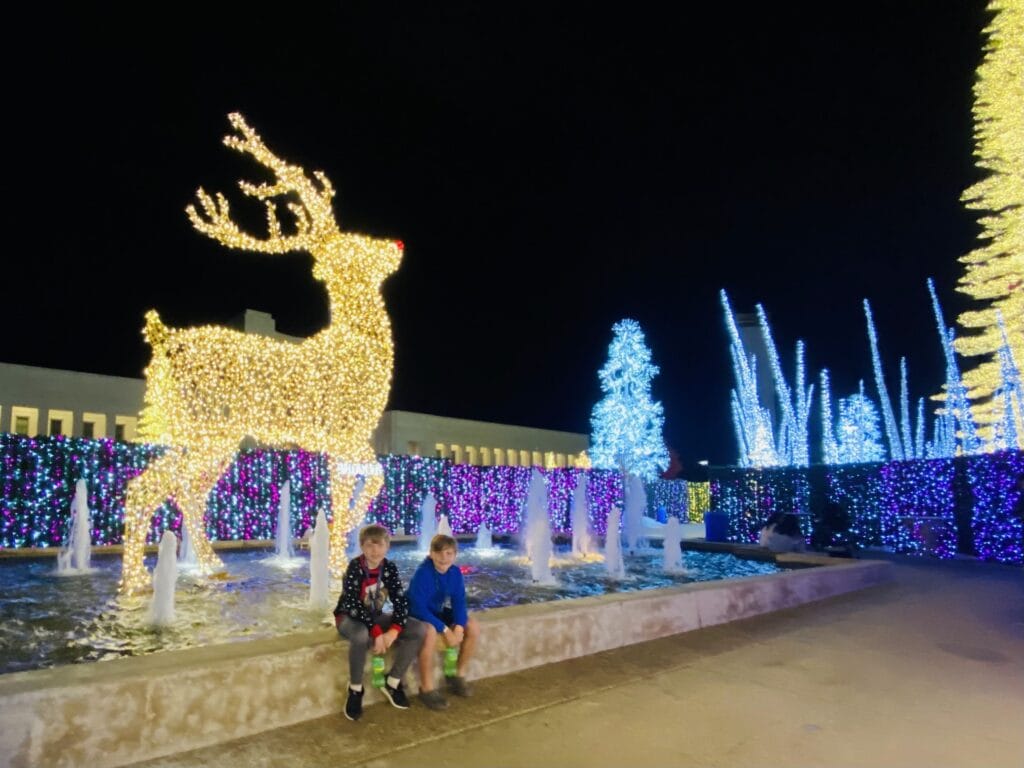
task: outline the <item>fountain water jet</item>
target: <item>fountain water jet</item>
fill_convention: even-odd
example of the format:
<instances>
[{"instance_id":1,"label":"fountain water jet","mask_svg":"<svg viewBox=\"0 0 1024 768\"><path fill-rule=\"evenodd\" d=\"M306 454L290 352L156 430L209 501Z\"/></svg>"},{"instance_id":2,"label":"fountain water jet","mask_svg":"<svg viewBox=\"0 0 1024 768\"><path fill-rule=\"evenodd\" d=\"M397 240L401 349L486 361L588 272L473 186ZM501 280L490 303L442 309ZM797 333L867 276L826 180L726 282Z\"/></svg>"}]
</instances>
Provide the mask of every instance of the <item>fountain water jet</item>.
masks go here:
<instances>
[{"instance_id":1,"label":"fountain water jet","mask_svg":"<svg viewBox=\"0 0 1024 768\"><path fill-rule=\"evenodd\" d=\"M290 560L294 556L291 532L290 507L290 481L286 481L281 488L275 549L276 557L282 560Z\"/></svg>"},{"instance_id":2,"label":"fountain water jet","mask_svg":"<svg viewBox=\"0 0 1024 768\"><path fill-rule=\"evenodd\" d=\"M195 549L192 543L188 528L183 518L181 529L182 531L181 546L178 561L179 569L186 571L194 571L199 569L199 565Z\"/></svg>"},{"instance_id":3,"label":"fountain water jet","mask_svg":"<svg viewBox=\"0 0 1024 768\"><path fill-rule=\"evenodd\" d=\"M430 546L430 542L436 530L436 521L435 517L436 501L432 493L428 491L425 496L421 505L421 529L418 540L418 549L421 551L429 551Z\"/></svg>"},{"instance_id":4,"label":"fountain water jet","mask_svg":"<svg viewBox=\"0 0 1024 768\"><path fill-rule=\"evenodd\" d=\"M616 505L610 512L608 516L605 546L605 566L609 577L616 580L624 579L626 574L623 562L619 527L621 511Z\"/></svg>"},{"instance_id":5,"label":"fountain water jet","mask_svg":"<svg viewBox=\"0 0 1024 768\"><path fill-rule=\"evenodd\" d=\"M492 532L484 521L478 530L476 542L476 547L478 550L489 549L493 548Z\"/></svg>"},{"instance_id":6,"label":"fountain water jet","mask_svg":"<svg viewBox=\"0 0 1024 768\"><path fill-rule=\"evenodd\" d=\"M359 541L359 534L362 528L370 524L369 511L363 518L352 530L348 532L348 546L346 552L347 557L350 559L357 557L361 552ZM349 510L354 509L365 485L365 477L359 476L353 489L352 496L349 503Z\"/></svg>"},{"instance_id":7,"label":"fountain water jet","mask_svg":"<svg viewBox=\"0 0 1024 768\"><path fill-rule=\"evenodd\" d=\"M436 532L437 535L443 535L451 537L453 536L453 532L446 515L442 513L438 521Z\"/></svg>"},{"instance_id":8,"label":"fountain water jet","mask_svg":"<svg viewBox=\"0 0 1024 768\"><path fill-rule=\"evenodd\" d=\"M166 529L162 535L158 550L157 563L152 575L153 591L153 596L148 615L149 623L156 626L166 626L172 624L175 618L175 591L177 575L177 549L178 539L172 531Z\"/></svg>"},{"instance_id":9,"label":"fountain water jet","mask_svg":"<svg viewBox=\"0 0 1024 768\"><path fill-rule=\"evenodd\" d=\"M324 608L329 607L329 534L325 513L321 508L317 514L315 527L310 540L310 581L309 604L316 608Z\"/></svg>"},{"instance_id":10,"label":"fountain water jet","mask_svg":"<svg viewBox=\"0 0 1024 768\"><path fill-rule=\"evenodd\" d=\"M532 559L532 541L530 533L547 520L548 493L544 475L535 467L532 471L528 488L524 521L520 528L523 551L527 558Z\"/></svg>"},{"instance_id":11,"label":"fountain water jet","mask_svg":"<svg viewBox=\"0 0 1024 768\"><path fill-rule=\"evenodd\" d=\"M681 541L682 535L682 529L679 519L674 515L669 516L664 528L664 554L663 569L669 573L680 573L685 571L682 561Z\"/></svg>"},{"instance_id":12,"label":"fountain water jet","mask_svg":"<svg viewBox=\"0 0 1024 768\"><path fill-rule=\"evenodd\" d=\"M647 543L643 533L643 519L647 504L647 498L642 479L635 475L629 474L625 484L625 506L624 529L626 547L630 554L634 554L639 548L646 548Z\"/></svg>"},{"instance_id":13,"label":"fountain water jet","mask_svg":"<svg viewBox=\"0 0 1024 768\"><path fill-rule=\"evenodd\" d=\"M71 530L67 547L60 549L57 560L57 570L58 574L86 573L90 571L91 547L90 529L91 525L88 503L88 493L85 479L79 479L76 483L76 488L72 503L72 515Z\"/></svg>"},{"instance_id":14,"label":"fountain water jet","mask_svg":"<svg viewBox=\"0 0 1024 768\"><path fill-rule=\"evenodd\" d=\"M572 554L577 557L585 557L591 553L592 543L589 522L587 500L587 474L581 472L578 476L577 486L574 490L571 513L572 543Z\"/></svg>"}]
</instances>

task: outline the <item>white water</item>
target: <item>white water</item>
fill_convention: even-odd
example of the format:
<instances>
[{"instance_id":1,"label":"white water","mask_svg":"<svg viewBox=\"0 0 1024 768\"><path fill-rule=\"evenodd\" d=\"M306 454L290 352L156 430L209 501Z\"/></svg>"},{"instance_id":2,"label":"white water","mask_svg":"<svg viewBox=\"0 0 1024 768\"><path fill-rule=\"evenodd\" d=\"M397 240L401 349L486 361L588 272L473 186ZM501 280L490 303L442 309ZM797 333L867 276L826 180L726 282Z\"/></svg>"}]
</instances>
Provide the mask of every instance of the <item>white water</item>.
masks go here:
<instances>
[{"instance_id":1,"label":"white water","mask_svg":"<svg viewBox=\"0 0 1024 768\"><path fill-rule=\"evenodd\" d=\"M578 476L578 481L573 493L573 497L571 513L572 543L572 555L579 557L585 557L591 553L592 543L588 514L588 508L586 495L588 482L586 474L581 472Z\"/></svg>"},{"instance_id":2,"label":"white water","mask_svg":"<svg viewBox=\"0 0 1024 768\"><path fill-rule=\"evenodd\" d=\"M531 560L531 573L533 582L544 585L553 585L557 583L551 571L550 563L553 550L549 520L546 514L537 520L533 521L527 533L527 537L532 555Z\"/></svg>"},{"instance_id":3,"label":"white water","mask_svg":"<svg viewBox=\"0 0 1024 768\"><path fill-rule=\"evenodd\" d=\"M676 515L669 515L667 522L664 527L664 554L663 569L669 573L679 573L685 571L682 561L682 554L680 544L682 536L682 527Z\"/></svg>"},{"instance_id":4,"label":"white water","mask_svg":"<svg viewBox=\"0 0 1024 768\"><path fill-rule=\"evenodd\" d=\"M476 541L476 545L477 550L490 549L493 547L492 534L486 523L482 523L478 531Z\"/></svg>"},{"instance_id":5,"label":"white water","mask_svg":"<svg viewBox=\"0 0 1024 768\"><path fill-rule=\"evenodd\" d=\"M520 529L524 555L532 560L532 550L533 540L531 536L531 532L547 520L548 492L544 475L535 467L532 471L527 493L526 508L523 522Z\"/></svg>"},{"instance_id":6,"label":"white water","mask_svg":"<svg viewBox=\"0 0 1024 768\"><path fill-rule=\"evenodd\" d=\"M90 533L91 523L88 505L88 493L85 479L79 479L76 483L76 487L71 510L72 519L71 530L67 546L59 551L57 561L57 574L74 574L87 573L92 570L90 566L91 554L91 538Z\"/></svg>"},{"instance_id":7,"label":"white water","mask_svg":"<svg viewBox=\"0 0 1024 768\"><path fill-rule=\"evenodd\" d=\"M291 532L290 507L290 481L286 481L281 489L276 536L275 554L278 559L289 560L294 556Z\"/></svg>"},{"instance_id":8,"label":"white water","mask_svg":"<svg viewBox=\"0 0 1024 768\"><path fill-rule=\"evenodd\" d=\"M317 514L315 527L310 540L310 580L309 603L312 607L320 608L329 607L329 534L324 510L320 509Z\"/></svg>"},{"instance_id":9,"label":"white water","mask_svg":"<svg viewBox=\"0 0 1024 768\"><path fill-rule=\"evenodd\" d=\"M647 542L643 534L643 519L647 504L647 498L642 479L636 476L628 475L625 485L625 502L624 533L627 552L634 554L638 549L647 547Z\"/></svg>"},{"instance_id":10,"label":"white water","mask_svg":"<svg viewBox=\"0 0 1024 768\"><path fill-rule=\"evenodd\" d=\"M436 530L436 521L435 517L436 501L431 492L427 492L421 506L421 529L418 540L418 549L421 551L429 551L430 546L430 542Z\"/></svg>"},{"instance_id":11,"label":"white water","mask_svg":"<svg viewBox=\"0 0 1024 768\"><path fill-rule=\"evenodd\" d=\"M620 580L625 578L625 570L623 561L619 525L621 514L619 507L613 507L609 514L608 519L605 547L605 562L606 570L610 578Z\"/></svg>"},{"instance_id":12,"label":"white water","mask_svg":"<svg viewBox=\"0 0 1024 768\"><path fill-rule=\"evenodd\" d=\"M353 559L361 554L361 549L359 543L359 532L367 525L371 523L367 516L364 516L362 520L348 533L348 545L346 554L349 559ZM354 509L363 490L365 485L365 477L359 476L353 489L352 496L349 503L349 510Z\"/></svg>"},{"instance_id":13,"label":"white water","mask_svg":"<svg viewBox=\"0 0 1024 768\"><path fill-rule=\"evenodd\" d=\"M184 520L182 522L182 534L180 551L178 560L179 568L184 571L193 571L198 569L199 565L195 549L192 543L188 528Z\"/></svg>"},{"instance_id":14,"label":"white water","mask_svg":"<svg viewBox=\"0 0 1024 768\"><path fill-rule=\"evenodd\" d=\"M454 536L446 514L442 514L438 521L436 533L439 535Z\"/></svg>"},{"instance_id":15,"label":"white water","mask_svg":"<svg viewBox=\"0 0 1024 768\"><path fill-rule=\"evenodd\" d=\"M175 618L175 593L177 574L177 549L178 539L172 531L166 529L162 535L158 550L157 562L152 575L153 589L153 596L148 615L149 623L158 626L166 626L172 624Z\"/></svg>"}]
</instances>

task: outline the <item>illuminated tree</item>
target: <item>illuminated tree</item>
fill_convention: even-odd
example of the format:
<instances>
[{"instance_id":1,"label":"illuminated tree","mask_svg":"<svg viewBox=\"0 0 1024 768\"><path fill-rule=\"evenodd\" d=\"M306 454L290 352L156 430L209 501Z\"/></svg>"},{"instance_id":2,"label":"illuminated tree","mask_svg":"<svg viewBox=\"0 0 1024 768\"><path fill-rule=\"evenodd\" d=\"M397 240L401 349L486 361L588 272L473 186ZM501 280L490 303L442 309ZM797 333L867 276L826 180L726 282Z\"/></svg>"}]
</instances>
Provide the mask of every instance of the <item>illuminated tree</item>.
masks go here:
<instances>
[{"instance_id":1,"label":"illuminated tree","mask_svg":"<svg viewBox=\"0 0 1024 768\"><path fill-rule=\"evenodd\" d=\"M615 469L651 481L668 466L669 458L662 434L664 420L662 404L651 399L651 381L660 369L652 363L652 357L639 323L631 319L624 319L613 326L614 337L609 349L609 360L599 372L601 387L606 396L594 406L591 418L592 433L590 458L595 468Z\"/></svg>"},{"instance_id":2,"label":"illuminated tree","mask_svg":"<svg viewBox=\"0 0 1024 768\"><path fill-rule=\"evenodd\" d=\"M1003 406L992 396L1001 380L999 350L1003 342L997 321L997 311L1004 318L1011 352L1017 361L1024 360L1024 0L993 0L987 7L996 14L986 31L988 38L985 57L979 68L974 89L975 153L978 167L987 172L984 179L966 190L961 197L967 207L981 212L981 245L960 259L967 267L957 290L987 305L960 315L957 322L968 332L956 339L956 349L962 356L982 359L962 375L970 399L981 402L974 409L975 417L990 448L995 448L993 425L1003 419Z\"/></svg>"},{"instance_id":3,"label":"illuminated tree","mask_svg":"<svg viewBox=\"0 0 1024 768\"><path fill-rule=\"evenodd\" d=\"M839 400L839 422L837 430L838 442L838 463L853 463L885 461L885 451L882 446L878 412L876 406L864 393L863 381L861 380L858 393Z\"/></svg>"}]
</instances>

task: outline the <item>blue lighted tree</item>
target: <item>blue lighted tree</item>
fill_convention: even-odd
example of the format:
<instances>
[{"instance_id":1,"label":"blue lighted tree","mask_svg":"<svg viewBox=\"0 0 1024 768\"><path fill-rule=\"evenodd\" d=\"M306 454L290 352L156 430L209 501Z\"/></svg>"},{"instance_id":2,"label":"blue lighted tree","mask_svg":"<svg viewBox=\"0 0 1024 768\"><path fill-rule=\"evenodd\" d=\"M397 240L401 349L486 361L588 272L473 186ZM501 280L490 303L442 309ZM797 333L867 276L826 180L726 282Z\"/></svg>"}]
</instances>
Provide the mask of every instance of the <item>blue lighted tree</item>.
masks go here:
<instances>
[{"instance_id":1,"label":"blue lighted tree","mask_svg":"<svg viewBox=\"0 0 1024 768\"><path fill-rule=\"evenodd\" d=\"M838 454L839 463L856 463L885 461L885 456L880 429L878 411L875 405L864 393L864 384L861 380L858 394L839 400L839 422L837 430Z\"/></svg>"},{"instance_id":2,"label":"blue lighted tree","mask_svg":"<svg viewBox=\"0 0 1024 768\"><path fill-rule=\"evenodd\" d=\"M594 467L618 470L651 481L668 466L669 458L662 434L664 421L662 404L651 399L651 381L660 369L652 363L652 356L639 323L631 319L624 319L613 326L614 337L609 347L608 361L599 372L601 387L606 396L594 406L592 413L591 460Z\"/></svg>"}]
</instances>

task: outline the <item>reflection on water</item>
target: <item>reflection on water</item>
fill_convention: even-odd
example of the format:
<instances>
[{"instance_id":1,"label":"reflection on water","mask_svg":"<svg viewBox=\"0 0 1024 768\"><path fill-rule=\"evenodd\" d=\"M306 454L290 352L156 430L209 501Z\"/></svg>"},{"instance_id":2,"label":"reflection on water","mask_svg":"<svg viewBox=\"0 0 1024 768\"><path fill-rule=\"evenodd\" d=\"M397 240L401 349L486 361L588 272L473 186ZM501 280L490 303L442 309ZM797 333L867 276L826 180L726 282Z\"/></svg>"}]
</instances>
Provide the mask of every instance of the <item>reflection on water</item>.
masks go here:
<instances>
[{"instance_id":1,"label":"reflection on water","mask_svg":"<svg viewBox=\"0 0 1024 768\"><path fill-rule=\"evenodd\" d=\"M327 613L308 606L309 584L308 553L300 553L300 567L280 568L266 550L220 552L231 577L222 581L199 579L186 573L179 575L175 605L177 617L173 625L156 630L146 626L148 598L117 599L116 594L121 564L119 557L96 557L91 562L95 570L86 576L57 577L52 559L19 559L0 562L0 672L11 672L199 646L278 636L294 632L311 631L334 624ZM556 585L535 585L531 581L529 562L507 549L478 550L462 546L457 562L464 570L470 610L672 586L692 582L759 575L780 571L775 564L745 560L719 553L683 552L686 574L663 573L661 550L626 558L627 579L610 581L599 557L582 563L565 550L557 550L551 564ZM406 583L426 553L398 543L390 551ZM339 582L331 584L331 607L341 587ZM148 558L146 567L153 568L155 557Z\"/></svg>"}]
</instances>

